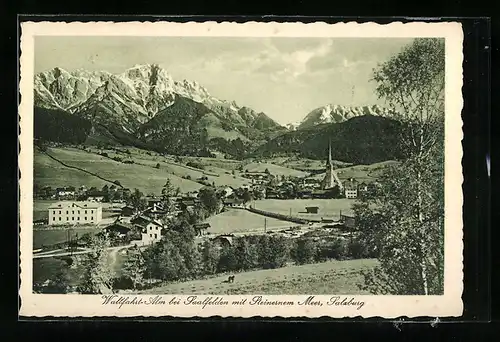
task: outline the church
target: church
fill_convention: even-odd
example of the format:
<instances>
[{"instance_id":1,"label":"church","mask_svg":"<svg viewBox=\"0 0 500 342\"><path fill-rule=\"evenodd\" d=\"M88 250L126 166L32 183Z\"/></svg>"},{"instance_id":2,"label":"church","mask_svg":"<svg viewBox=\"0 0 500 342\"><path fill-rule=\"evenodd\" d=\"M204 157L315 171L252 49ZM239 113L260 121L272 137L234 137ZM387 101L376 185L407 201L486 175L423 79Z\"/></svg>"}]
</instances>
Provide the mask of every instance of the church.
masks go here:
<instances>
[{"instance_id":1,"label":"church","mask_svg":"<svg viewBox=\"0 0 500 342\"><path fill-rule=\"evenodd\" d=\"M322 190L326 190L334 188L335 188L337 185L342 192L342 184L336 173L334 169L331 153L331 141L329 141L329 147L327 159L325 167L325 176L321 185Z\"/></svg>"}]
</instances>

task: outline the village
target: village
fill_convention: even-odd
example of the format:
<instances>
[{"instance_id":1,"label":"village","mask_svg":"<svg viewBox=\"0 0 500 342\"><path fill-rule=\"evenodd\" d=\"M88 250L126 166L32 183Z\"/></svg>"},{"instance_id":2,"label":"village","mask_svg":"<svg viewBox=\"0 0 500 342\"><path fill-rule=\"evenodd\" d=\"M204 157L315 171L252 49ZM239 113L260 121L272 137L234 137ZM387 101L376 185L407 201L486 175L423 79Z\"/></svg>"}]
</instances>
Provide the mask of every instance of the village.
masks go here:
<instances>
[{"instance_id":1,"label":"village","mask_svg":"<svg viewBox=\"0 0 500 342\"><path fill-rule=\"evenodd\" d=\"M287 237L296 238L317 229L334 230L340 237L346 230L351 232L354 227L354 218L350 210L334 212L317 204L330 203L327 201L350 201L362 196L375 189L377 183L364 183L352 178L342 182L334 169L331 157L331 145L330 152L326 161L324 176L310 175L299 177L273 175L267 168L264 172L252 172L246 171L241 175L249 180L249 184L239 187L206 185L198 191L182 193L167 182L159 195L145 195L137 189L133 191L118 184L105 185L102 189L68 186L54 189L47 187L34 191L39 199L54 201L47 209L47 216L33 221L37 230L50 229L70 230L79 227L94 227L112 235L116 245L127 246L147 246L159 241L168 229L173 220L186 213L197 213L194 226L198 243L202 243L208 239L223 245L231 244L232 237L265 234L273 234ZM210 223L212 218L229 211L246 211L253 218L261 217L262 224L254 229L228 229L221 231L217 226L220 220ZM286 213L258 206L265 201L275 201L285 208L288 203L304 203L303 208L291 207ZM63 244L59 243L56 247L48 245L35 247L35 257L52 256L51 250L56 250L58 255L68 253L60 248ZM70 248L70 240L84 248L83 243L67 238L66 248ZM199 215L200 208L210 208ZM273 226L270 222L283 222Z\"/></svg>"}]
</instances>

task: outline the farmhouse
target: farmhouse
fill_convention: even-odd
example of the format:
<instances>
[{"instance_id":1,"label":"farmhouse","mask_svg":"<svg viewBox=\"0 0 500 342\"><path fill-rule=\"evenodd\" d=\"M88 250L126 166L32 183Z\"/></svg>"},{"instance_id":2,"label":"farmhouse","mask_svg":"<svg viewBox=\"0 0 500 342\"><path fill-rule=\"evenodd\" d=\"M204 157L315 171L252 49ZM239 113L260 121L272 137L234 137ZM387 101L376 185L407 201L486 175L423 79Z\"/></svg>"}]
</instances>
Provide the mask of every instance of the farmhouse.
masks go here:
<instances>
[{"instance_id":1,"label":"farmhouse","mask_svg":"<svg viewBox=\"0 0 500 342\"><path fill-rule=\"evenodd\" d=\"M87 197L87 201L92 202L102 202L104 200L104 196L96 196L92 195L94 196L89 196Z\"/></svg>"},{"instance_id":2,"label":"farmhouse","mask_svg":"<svg viewBox=\"0 0 500 342\"><path fill-rule=\"evenodd\" d=\"M163 225L160 221L141 215L131 221L136 226L141 229L142 233L142 242L145 244L153 243L161 240Z\"/></svg>"},{"instance_id":3,"label":"farmhouse","mask_svg":"<svg viewBox=\"0 0 500 342\"><path fill-rule=\"evenodd\" d=\"M75 188L73 187L65 187L63 188L57 188L56 191L56 195L60 198L69 198L75 196Z\"/></svg>"},{"instance_id":4,"label":"farmhouse","mask_svg":"<svg viewBox=\"0 0 500 342\"><path fill-rule=\"evenodd\" d=\"M341 214L340 217L341 222L343 223L346 228L350 229L354 229L355 227L355 220L354 216L346 215Z\"/></svg>"},{"instance_id":5,"label":"farmhouse","mask_svg":"<svg viewBox=\"0 0 500 342\"><path fill-rule=\"evenodd\" d=\"M315 206L305 207L307 213L316 214L318 213L319 207Z\"/></svg>"},{"instance_id":6,"label":"farmhouse","mask_svg":"<svg viewBox=\"0 0 500 342\"><path fill-rule=\"evenodd\" d=\"M49 225L68 224L98 224L102 219L102 206L99 204L87 202L58 202L48 208L49 216Z\"/></svg>"},{"instance_id":7,"label":"farmhouse","mask_svg":"<svg viewBox=\"0 0 500 342\"><path fill-rule=\"evenodd\" d=\"M133 229L133 226L130 224L125 223L121 222L114 222L114 223L104 228L105 231L109 233L111 232L115 232L119 235L126 235L129 231Z\"/></svg>"},{"instance_id":8,"label":"farmhouse","mask_svg":"<svg viewBox=\"0 0 500 342\"><path fill-rule=\"evenodd\" d=\"M130 217L134 215L136 211L135 208L129 205L123 207L121 211L121 216L128 217Z\"/></svg>"},{"instance_id":9,"label":"farmhouse","mask_svg":"<svg viewBox=\"0 0 500 342\"><path fill-rule=\"evenodd\" d=\"M352 179L350 179L344 183L344 189L345 197L349 199L352 199L357 198L358 194L358 186L357 181L351 178Z\"/></svg>"},{"instance_id":10,"label":"farmhouse","mask_svg":"<svg viewBox=\"0 0 500 342\"><path fill-rule=\"evenodd\" d=\"M198 223L200 224L195 224L194 227L195 230L197 235L200 236L206 234L206 230L212 226L208 223Z\"/></svg>"}]
</instances>

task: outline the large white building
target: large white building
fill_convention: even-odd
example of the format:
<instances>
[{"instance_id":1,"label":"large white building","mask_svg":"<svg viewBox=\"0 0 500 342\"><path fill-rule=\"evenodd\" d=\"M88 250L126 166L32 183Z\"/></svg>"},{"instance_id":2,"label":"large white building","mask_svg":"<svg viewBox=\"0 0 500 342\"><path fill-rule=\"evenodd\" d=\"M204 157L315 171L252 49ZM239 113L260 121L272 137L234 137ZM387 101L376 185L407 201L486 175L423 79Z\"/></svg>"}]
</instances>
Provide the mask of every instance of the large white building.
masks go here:
<instances>
[{"instance_id":1,"label":"large white building","mask_svg":"<svg viewBox=\"0 0 500 342\"><path fill-rule=\"evenodd\" d=\"M52 205L48 208L49 214L49 225L76 224L98 224L102 219L102 207L99 203L79 202L59 202Z\"/></svg>"}]
</instances>

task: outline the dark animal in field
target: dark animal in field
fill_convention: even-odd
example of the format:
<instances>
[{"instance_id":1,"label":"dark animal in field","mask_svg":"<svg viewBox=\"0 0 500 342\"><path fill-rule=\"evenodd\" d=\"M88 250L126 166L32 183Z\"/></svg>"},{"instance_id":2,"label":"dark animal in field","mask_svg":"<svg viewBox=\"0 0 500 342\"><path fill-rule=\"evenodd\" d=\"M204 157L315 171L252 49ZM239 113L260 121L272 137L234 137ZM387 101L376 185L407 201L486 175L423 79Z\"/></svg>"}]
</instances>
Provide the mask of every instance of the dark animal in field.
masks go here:
<instances>
[{"instance_id":1,"label":"dark animal in field","mask_svg":"<svg viewBox=\"0 0 500 342\"><path fill-rule=\"evenodd\" d=\"M223 281L223 283L234 283L235 276L233 275L231 276L229 276L228 279Z\"/></svg>"}]
</instances>

